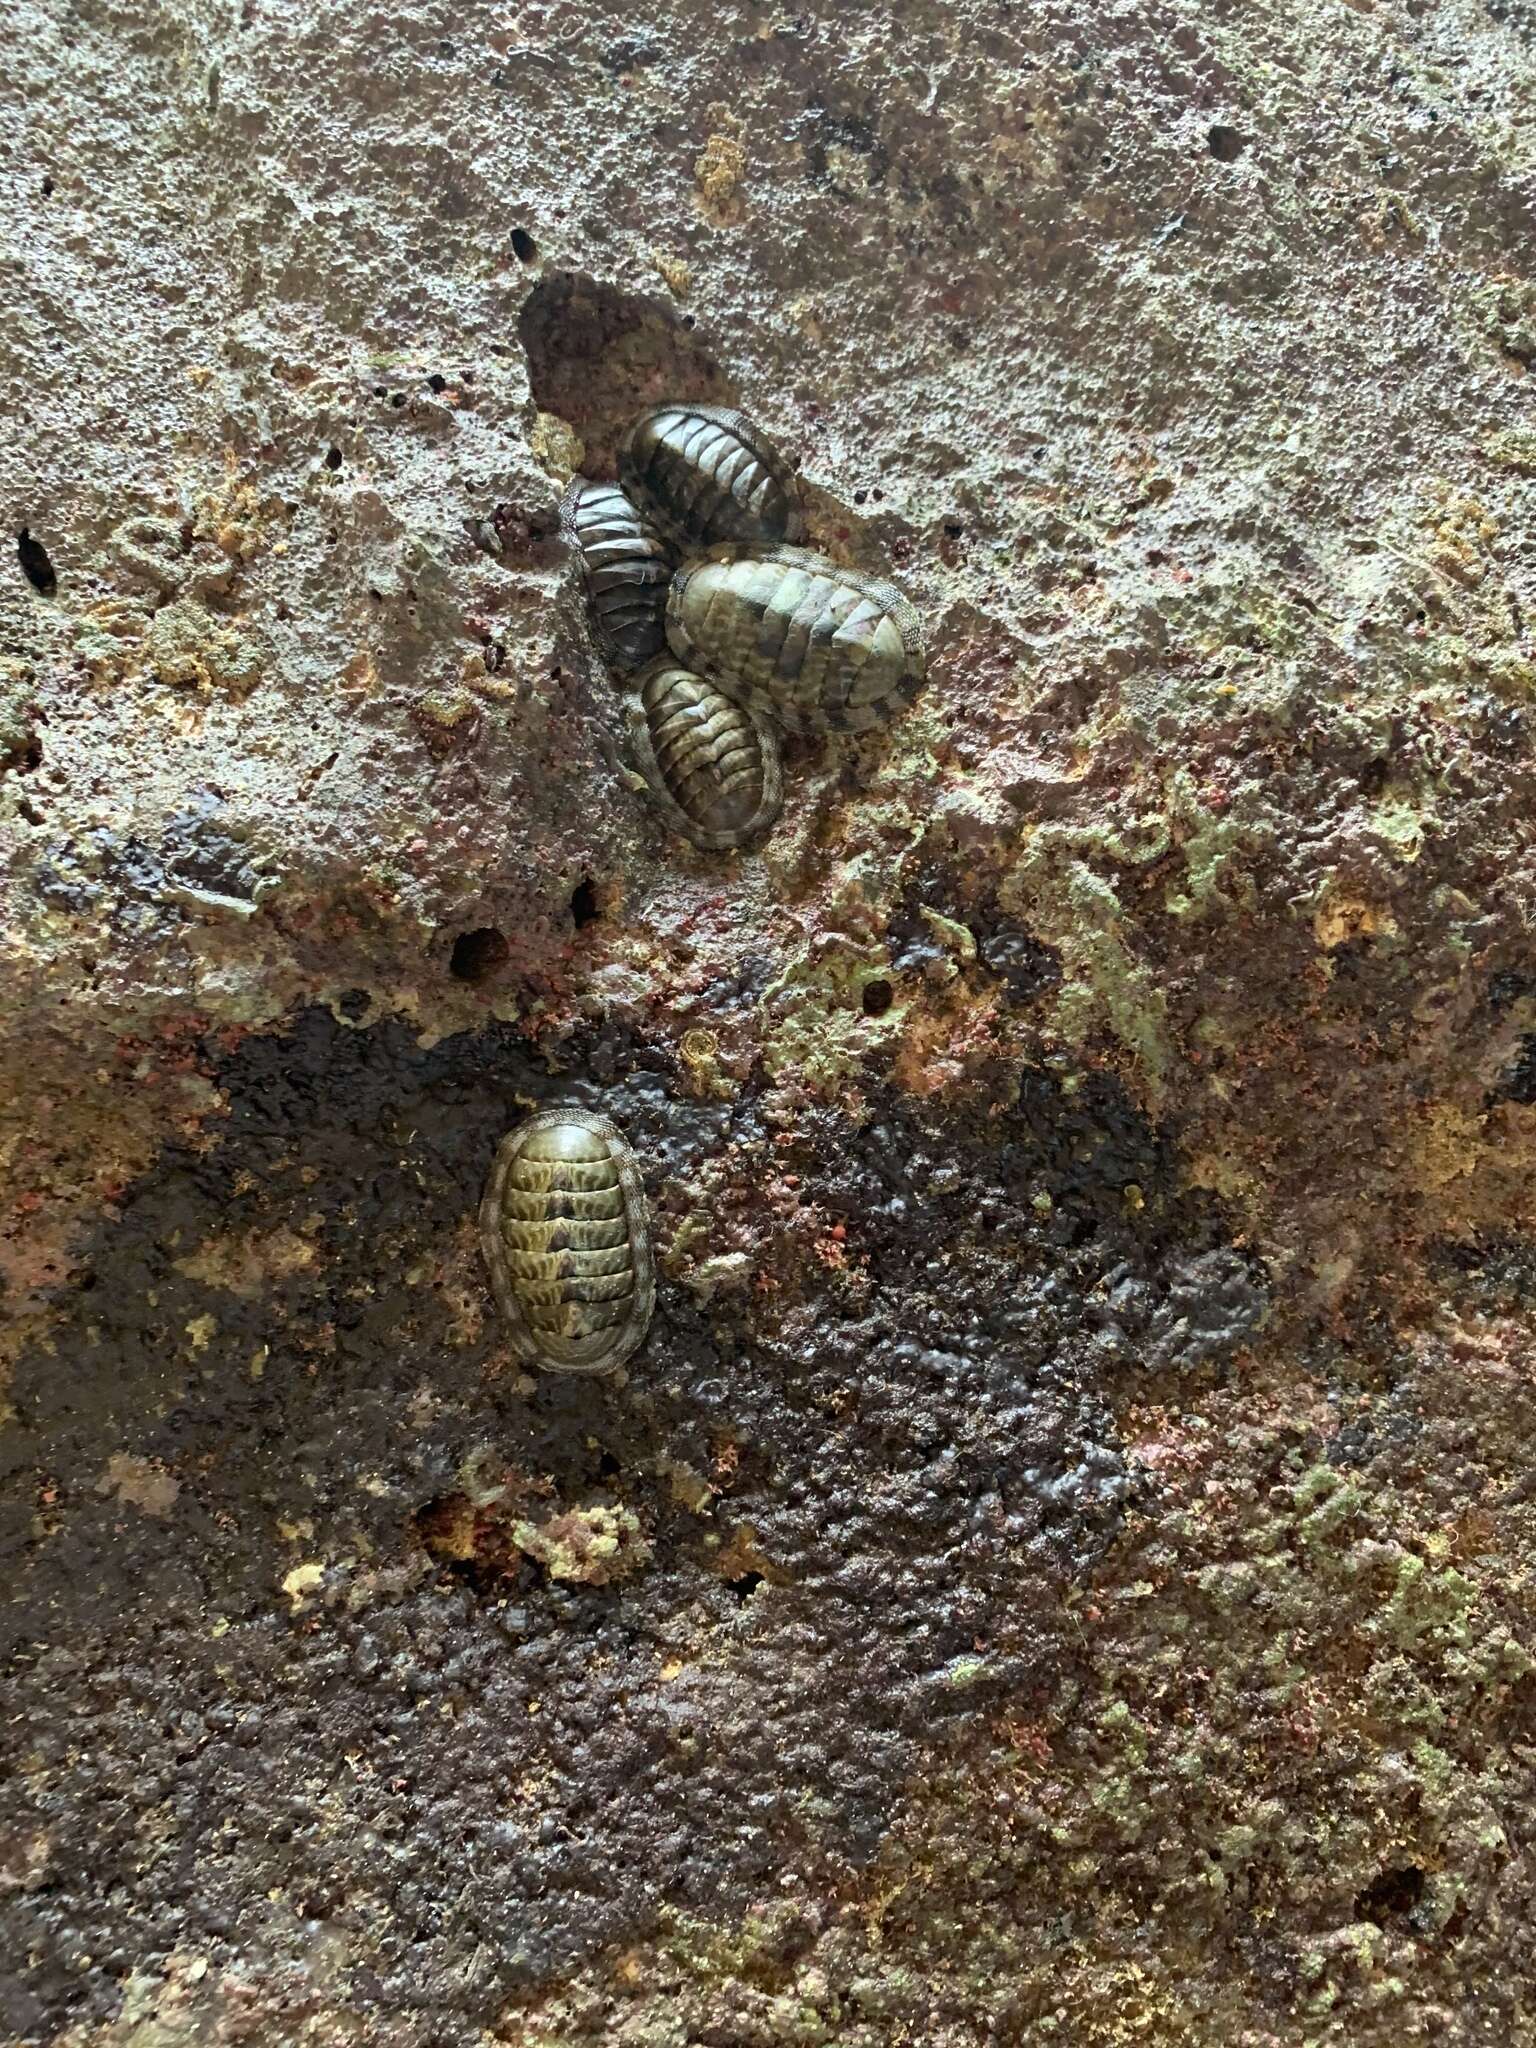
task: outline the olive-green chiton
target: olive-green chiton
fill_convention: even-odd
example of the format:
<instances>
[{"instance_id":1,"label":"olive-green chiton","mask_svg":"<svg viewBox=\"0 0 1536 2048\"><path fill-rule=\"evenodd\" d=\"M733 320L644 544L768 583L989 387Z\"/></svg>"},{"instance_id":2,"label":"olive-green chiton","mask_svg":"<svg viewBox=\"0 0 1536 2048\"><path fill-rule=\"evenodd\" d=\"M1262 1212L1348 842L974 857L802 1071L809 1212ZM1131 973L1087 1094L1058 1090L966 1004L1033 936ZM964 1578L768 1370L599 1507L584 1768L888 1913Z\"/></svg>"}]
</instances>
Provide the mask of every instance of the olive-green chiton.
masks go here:
<instances>
[{"instance_id":1,"label":"olive-green chiton","mask_svg":"<svg viewBox=\"0 0 1536 2048\"><path fill-rule=\"evenodd\" d=\"M663 655L639 674L627 702L630 749L654 801L673 828L704 851L716 851L747 844L769 828L782 805L782 779L778 745L771 728L755 712L723 693L711 682Z\"/></svg>"},{"instance_id":2,"label":"olive-green chiton","mask_svg":"<svg viewBox=\"0 0 1536 2048\"><path fill-rule=\"evenodd\" d=\"M768 439L741 412L676 402L652 407L637 419L621 451L621 478L635 499L648 507L675 540L697 547L725 541L796 541L802 534L802 518L794 472Z\"/></svg>"},{"instance_id":3,"label":"olive-green chiton","mask_svg":"<svg viewBox=\"0 0 1536 2048\"><path fill-rule=\"evenodd\" d=\"M673 578L667 606L667 638L676 657L743 703L796 732L865 730L880 724L911 702L925 680L926 658L920 622L910 602L890 584L838 566L826 558L793 546L719 545L681 567Z\"/></svg>"},{"instance_id":4,"label":"olive-green chiton","mask_svg":"<svg viewBox=\"0 0 1536 2048\"><path fill-rule=\"evenodd\" d=\"M669 548L659 532L618 487L577 476L573 481L562 506L562 532L579 555L593 633L608 660L622 670L636 669L665 649L665 600L673 565Z\"/></svg>"},{"instance_id":5,"label":"olive-green chiton","mask_svg":"<svg viewBox=\"0 0 1536 2048\"><path fill-rule=\"evenodd\" d=\"M527 1362L552 1371L602 1373L619 1366L645 1337L654 1302L654 1278L645 1201L634 1157L608 1118L569 1108L530 1116L506 1136L497 1153L481 1207L481 1235L494 1293L514 1347Z\"/></svg>"}]
</instances>

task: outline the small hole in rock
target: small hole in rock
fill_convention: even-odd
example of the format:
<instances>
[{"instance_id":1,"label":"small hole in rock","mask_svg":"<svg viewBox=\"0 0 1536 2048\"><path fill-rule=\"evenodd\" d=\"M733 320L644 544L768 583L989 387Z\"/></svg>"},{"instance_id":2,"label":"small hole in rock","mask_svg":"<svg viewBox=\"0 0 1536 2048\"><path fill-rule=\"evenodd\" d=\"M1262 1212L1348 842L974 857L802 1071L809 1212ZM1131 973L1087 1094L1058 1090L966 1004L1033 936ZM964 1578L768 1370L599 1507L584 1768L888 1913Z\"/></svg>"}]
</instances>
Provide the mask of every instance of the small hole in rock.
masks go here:
<instances>
[{"instance_id":1,"label":"small hole in rock","mask_svg":"<svg viewBox=\"0 0 1536 2048\"><path fill-rule=\"evenodd\" d=\"M480 928L462 934L455 940L449 962L450 973L457 979L471 983L478 983L488 978L501 968L510 957L511 949L506 937L496 928Z\"/></svg>"},{"instance_id":2,"label":"small hole in rock","mask_svg":"<svg viewBox=\"0 0 1536 2048\"><path fill-rule=\"evenodd\" d=\"M1528 1036L1523 1039L1512 1063L1502 1075L1496 1091L1496 1097L1526 1105L1536 1104L1536 1038Z\"/></svg>"},{"instance_id":3,"label":"small hole in rock","mask_svg":"<svg viewBox=\"0 0 1536 2048\"><path fill-rule=\"evenodd\" d=\"M51 196L55 188L53 178L49 175L45 175L41 182L40 190L42 196L47 197Z\"/></svg>"},{"instance_id":4,"label":"small hole in rock","mask_svg":"<svg viewBox=\"0 0 1536 2048\"><path fill-rule=\"evenodd\" d=\"M862 1006L866 1015L877 1016L884 1014L890 1009L893 999L893 993L890 983L884 980L875 980L866 984L862 992Z\"/></svg>"},{"instance_id":5,"label":"small hole in rock","mask_svg":"<svg viewBox=\"0 0 1536 2048\"><path fill-rule=\"evenodd\" d=\"M1224 162L1234 162L1242 153L1246 145L1244 137L1233 127L1223 124L1215 124L1208 130L1207 141L1209 152L1215 158Z\"/></svg>"},{"instance_id":6,"label":"small hole in rock","mask_svg":"<svg viewBox=\"0 0 1536 2048\"><path fill-rule=\"evenodd\" d=\"M538 248L534 237L520 226L512 230L510 239L513 252L521 263L533 264L538 259Z\"/></svg>"},{"instance_id":7,"label":"small hole in rock","mask_svg":"<svg viewBox=\"0 0 1536 2048\"><path fill-rule=\"evenodd\" d=\"M943 531L949 540L958 540L963 537L964 531L963 525L957 522L945 522Z\"/></svg>"},{"instance_id":8,"label":"small hole in rock","mask_svg":"<svg viewBox=\"0 0 1536 2048\"><path fill-rule=\"evenodd\" d=\"M326 468L334 472L342 467L343 458L340 450L334 446L330 446L324 458L324 464Z\"/></svg>"},{"instance_id":9,"label":"small hole in rock","mask_svg":"<svg viewBox=\"0 0 1536 2048\"><path fill-rule=\"evenodd\" d=\"M52 596L57 588L57 576L46 548L24 526L17 536L17 548L20 565L29 582L43 596Z\"/></svg>"},{"instance_id":10,"label":"small hole in rock","mask_svg":"<svg viewBox=\"0 0 1536 2048\"><path fill-rule=\"evenodd\" d=\"M522 1567L523 1559L493 1515L480 1514L466 1496L459 1492L428 1502L414 1517L414 1533L424 1548L443 1570L482 1597L502 1598Z\"/></svg>"},{"instance_id":11,"label":"small hole in rock","mask_svg":"<svg viewBox=\"0 0 1536 2048\"><path fill-rule=\"evenodd\" d=\"M1383 1927L1392 1916L1407 1916L1422 1900L1425 1888L1425 1875L1417 1866L1410 1865L1383 1872L1356 1897L1355 1916Z\"/></svg>"},{"instance_id":12,"label":"small hole in rock","mask_svg":"<svg viewBox=\"0 0 1536 2048\"><path fill-rule=\"evenodd\" d=\"M435 393L440 393L446 389L447 379L440 373L432 373L427 380L428 386Z\"/></svg>"},{"instance_id":13,"label":"small hole in rock","mask_svg":"<svg viewBox=\"0 0 1536 2048\"><path fill-rule=\"evenodd\" d=\"M726 1583L739 1600L744 1602L753 1595L764 1582L763 1574L755 1571L748 1571L738 1576L730 1579Z\"/></svg>"},{"instance_id":14,"label":"small hole in rock","mask_svg":"<svg viewBox=\"0 0 1536 2048\"><path fill-rule=\"evenodd\" d=\"M580 929L594 921L601 915L594 885L590 877L584 877L572 894L570 901L571 917L576 928Z\"/></svg>"}]
</instances>

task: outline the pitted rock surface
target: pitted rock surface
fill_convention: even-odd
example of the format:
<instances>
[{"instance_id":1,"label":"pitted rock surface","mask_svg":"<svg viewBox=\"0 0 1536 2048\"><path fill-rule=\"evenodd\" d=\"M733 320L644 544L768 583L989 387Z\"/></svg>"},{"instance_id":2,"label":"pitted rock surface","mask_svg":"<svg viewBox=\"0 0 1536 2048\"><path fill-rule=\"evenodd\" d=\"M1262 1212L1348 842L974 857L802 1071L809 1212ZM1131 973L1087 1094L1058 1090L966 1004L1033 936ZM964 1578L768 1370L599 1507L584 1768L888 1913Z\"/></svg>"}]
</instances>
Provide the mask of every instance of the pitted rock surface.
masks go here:
<instances>
[{"instance_id":1,"label":"pitted rock surface","mask_svg":"<svg viewBox=\"0 0 1536 2048\"><path fill-rule=\"evenodd\" d=\"M866 8L332 5L25 6L10 27L0 149L8 196L0 378L0 1628L0 2034L34 2048L264 2044L553 2048L1038 2048L1510 2048L1536 2033L1534 1317L1536 985L1533 22L1516 0L892 0ZM573 474L611 482L633 418L656 403L740 409L795 471L810 549L908 593L928 640L922 693L877 733L789 739L774 830L729 853L687 845L637 787L558 511ZM656 1228L657 1315L620 1380L525 1375L494 1324L473 1218L495 1144L529 1110L562 1101L611 1115L640 1160Z\"/></svg>"}]
</instances>

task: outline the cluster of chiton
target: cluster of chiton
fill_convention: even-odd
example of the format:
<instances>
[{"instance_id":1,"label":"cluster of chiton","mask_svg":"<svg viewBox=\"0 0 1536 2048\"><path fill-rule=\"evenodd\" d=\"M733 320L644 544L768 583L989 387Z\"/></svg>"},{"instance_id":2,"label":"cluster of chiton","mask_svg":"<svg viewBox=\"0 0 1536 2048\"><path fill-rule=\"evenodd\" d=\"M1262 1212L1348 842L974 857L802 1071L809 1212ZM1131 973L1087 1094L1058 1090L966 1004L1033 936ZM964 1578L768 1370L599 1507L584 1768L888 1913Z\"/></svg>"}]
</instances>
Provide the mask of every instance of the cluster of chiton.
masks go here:
<instances>
[{"instance_id":1,"label":"cluster of chiton","mask_svg":"<svg viewBox=\"0 0 1536 2048\"><path fill-rule=\"evenodd\" d=\"M797 733L869 730L909 703L925 679L925 653L917 614L898 590L801 547L803 519L793 472L768 441L740 413L674 403L642 413L623 446L619 486L575 478L563 508L563 530L580 558L592 630L606 660L624 681L628 745L634 765L672 828L706 851L747 844L771 827L783 797L776 726ZM608 1118L564 1108L526 1118L501 1143L482 1204L481 1234L496 1299L519 1356L547 1370L601 1374L620 1366L643 1340L653 1308L654 1280L646 1207L634 1157Z\"/></svg>"},{"instance_id":2,"label":"cluster of chiton","mask_svg":"<svg viewBox=\"0 0 1536 2048\"><path fill-rule=\"evenodd\" d=\"M769 829L783 800L776 727L799 733L867 730L911 702L925 678L925 649L917 613L893 585L848 569L799 545L805 527L793 471L767 438L737 411L664 403L641 414L623 445L618 486L576 477L563 507L563 528L581 563L592 631L608 663L624 678L627 735L634 766L671 827L706 851L748 844Z\"/></svg>"}]
</instances>

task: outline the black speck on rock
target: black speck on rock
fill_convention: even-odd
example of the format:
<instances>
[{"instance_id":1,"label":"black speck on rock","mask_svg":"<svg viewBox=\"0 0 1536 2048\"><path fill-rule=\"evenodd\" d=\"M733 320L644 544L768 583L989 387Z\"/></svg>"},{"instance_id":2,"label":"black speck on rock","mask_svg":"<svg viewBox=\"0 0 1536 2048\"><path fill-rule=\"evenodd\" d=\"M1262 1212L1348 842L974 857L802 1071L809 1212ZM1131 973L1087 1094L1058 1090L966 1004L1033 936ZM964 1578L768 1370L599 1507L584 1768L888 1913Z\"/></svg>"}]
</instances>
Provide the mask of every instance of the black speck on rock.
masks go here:
<instances>
[{"instance_id":1,"label":"black speck on rock","mask_svg":"<svg viewBox=\"0 0 1536 2048\"><path fill-rule=\"evenodd\" d=\"M1522 1040L1516 1056L1500 1080L1496 1093L1500 1098L1526 1105L1536 1103L1536 1036L1527 1036Z\"/></svg>"}]
</instances>

